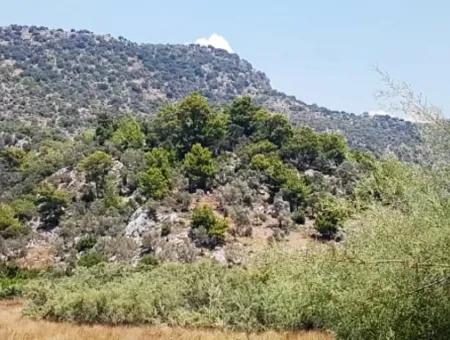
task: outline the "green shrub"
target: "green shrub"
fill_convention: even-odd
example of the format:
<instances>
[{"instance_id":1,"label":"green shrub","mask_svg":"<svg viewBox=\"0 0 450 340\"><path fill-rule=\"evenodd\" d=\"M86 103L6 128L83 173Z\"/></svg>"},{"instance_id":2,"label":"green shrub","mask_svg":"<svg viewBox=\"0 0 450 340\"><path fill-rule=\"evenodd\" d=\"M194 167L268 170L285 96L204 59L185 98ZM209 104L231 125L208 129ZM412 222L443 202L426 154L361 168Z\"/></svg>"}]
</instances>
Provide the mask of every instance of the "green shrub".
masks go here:
<instances>
[{"instance_id":1,"label":"green shrub","mask_svg":"<svg viewBox=\"0 0 450 340\"><path fill-rule=\"evenodd\" d=\"M225 242L225 234L228 229L228 223L225 219L218 217L210 207L206 205L200 205L193 210L190 234L190 237L195 241L197 245L212 248Z\"/></svg>"},{"instance_id":2,"label":"green shrub","mask_svg":"<svg viewBox=\"0 0 450 340\"><path fill-rule=\"evenodd\" d=\"M173 172L172 165L174 161L174 157L173 153L161 148L154 148L146 154L146 161L149 169L138 174L138 181L141 191L147 196L154 199L161 199L167 195L172 185L172 174Z\"/></svg>"},{"instance_id":3,"label":"green shrub","mask_svg":"<svg viewBox=\"0 0 450 340\"><path fill-rule=\"evenodd\" d=\"M136 149L140 148L144 145L145 141L145 136L142 130L140 123L133 117L125 117L118 122L117 127L113 133L112 132L111 140L113 144L122 149L132 148Z\"/></svg>"},{"instance_id":4,"label":"green shrub","mask_svg":"<svg viewBox=\"0 0 450 340\"><path fill-rule=\"evenodd\" d=\"M162 169L155 167L151 167L147 171L139 173L139 187L145 196L155 199L161 199L166 196L170 188L169 183L167 179L164 175Z\"/></svg>"},{"instance_id":5,"label":"green shrub","mask_svg":"<svg viewBox=\"0 0 450 340\"><path fill-rule=\"evenodd\" d=\"M142 267L154 267L159 265L159 261L155 256L150 254L143 255L139 262L139 266Z\"/></svg>"},{"instance_id":6,"label":"green shrub","mask_svg":"<svg viewBox=\"0 0 450 340\"><path fill-rule=\"evenodd\" d=\"M261 140L261 141L250 143L244 146L240 151L241 157L242 157L247 161L251 161L254 156L259 154L264 155L268 155L272 154L276 155L278 148L276 145L267 140Z\"/></svg>"},{"instance_id":7,"label":"green shrub","mask_svg":"<svg viewBox=\"0 0 450 340\"><path fill-rule=\"evenodd\" d=\"M69 193L63 190L57 188L53 185L49 183L42 183L36 190L36 198L35 202L41 215L44 229L50 229L56 227L59 223L60 218L64 213L65 209L70 201L71 198Z\"/></svg>"},{"instance_id":8,"label":"green shrub","mask_svg":"<svg viewBox=\"0 0 450 340\"><path fill-rule=\"evenodd\" d=\"M174 105L169 105L159 112L151 125L152 133L155 139L154 144L176 149L179 157L182 158L196 144L200 144L213 149L219 149L223 146L228 130L228 115L215 111L209 104L206 98L198 93L193 93Z\"/></svg>"},{"instance_id":9,"label":"green shrub","mask_svg":"<svg viewBox=\"0 0 450 340\"><path fill-rule=\"evenodd\" d=\"M81 252L92 249L95 245L96 245L97 241L96 237L92 235L86 235L88 236L83 236L83 237L79 239L75 246L76 250L79 252Z\"/></svg>"},{"instance_id":10,"label":"green shrub","mask_svg":"<svg viewBox=\"0 0 450 340\"><path fill-rule=\"evenodd\" d=\"M95 266L99 264L107 261L107 260L104 255L94 251L91 251L81 255L77 263L78 266L86 267L89 268Z\"/></svg>"},{"instance_id":11,"label":"green shrub","mask_svg":"<svg viewBox=\"0 0 450 340\"><path fill-rule=\"evenodd\" d=\"M300 170L305 170L311 168L327 173L331 172L346 159L349 152L346 140L343 136L333 133L318 133L308 127L296 128L290 137L281 147L281 153L283 160L293 165Z\"/></svg>"},{"instance_id":12,"label":"green shrub","mask_svg":"<svg viewBox=\"0 0 450 340\"><path fill-rule=\"evenodd\" d=\"M302 175L293 167L284 163L277 155L271 154L267 155L263 154L256 154L251 161L251 166L255 169L259 170L265 174L266 180L269 185L273 195L281 190L284 199L290 203L291 210L294 210L303 205L310 192L310 190L306 181Z\"/></svg>"},{"instance_id":13,"label":"green shrub","mask_svg":"<svg viewBox=\"0 0 450 340\"><path fill-rule=\"evenodd\" d=\"M412 185L420 185L420 179L417 175L417 171L413 168L393 158L388 158L373 164L372 170L363 180L359 182L356 188L356 198L362 203L367 205L374 201L382 202L385 205L391 205L402 209L406 209L410 198L406 196L408 188Z\"/></svg>"},{"instance_id":14,"label":"green shrub","mask_svg":"<svg viewBox=\"0 0 450 340\"><path fill-rule=\"evenodd\" d=\"M261 108L253 104L251 98L247 96L235 99L232 103L227 109L227 112L230 117L231 123L231 127L230 132L235 139L236 139L242 135L250 136L254 131L254 121L255 115Z\"/></svg>"},{"instance_id":15,"label":"green shrub","mask_svg":"<svg viewBox=\"0 0 450 340\"><path fill-rule=\"evenodd\" d=\"M207 148L202 147L200 144L194 144L190 152L186 154L183 164L183 169L189 181L189 186L191 191L195 191L197 189L201 189L206 190L210 188L214 177L218 171L217 164L211 151Z\"/></svg>"},{"instance_id":16,"label":"green shrub","mask_svg":"<svg viewBox=\"0 0 450 340\"><path fill-rule=\"evenodd\" d=\"M14 168L19 167L24 159L26 155L26 153L23 149L16 147L5 147L0 153L0 157L6 160L7 163L9 167Z\"/></svg>"},{"instance_id":17,"label":"green shrub","mask_svg":"<svg viewBox=\"0 0 450 340\"><path fill-rule=\"evenodd\" d=\"M19 220L15 215L15 211L11 206L4 204L0 204L0 233L4 238L14 237L24 232L25 228Z\"/></svg>"},{"instance_id":18,"label":"green shrub","mask_svg":"<svg viewBox=\"0 0 450 340\"><path fill-rule=\"evenodd\" d=\"M292 219L296 224L301 225L305 224L306 219L305 214L304 212L300 210L297 210L292 213Z\"/></svg>"},{"instance_id":19,"label":"green shrub","mask_svg":"<svg viewBox=\"0 0 450 340\"><path fill-rule=\"evenodd\" d=\"M73 151L73 143L69 140L63 142L55 140L46 140L36 146L36 148L27 153L22 160L20 166L21 172L26 176L42 178L50 175L59 169L66 165L72 165L77 154Z\"/></svg>"},{"instance_id":20,"label":"green shrub","mask_svg":"<svg viewBox=\"0 0 450 340\"><path fill-rule=\"evenodd\" d=\"M321 237L325 239L333 239L336 235L339 230L342 229L344 218L346 217L347 213L346 207L345 207L343 202L336 199L332 195L328 195L322 198L321 198L316 208L316 215L314 223L314 227Z\"/></svg>"},{"instance_id":21,"label":"green shrub","mask_svg":"<svg viewBox=\"0 0 450 340\"><path fill-rule=\"evenodd\" d=\"M111 169L113 165L112 157L108 154L102 151L96 151L81 160L78 166L79 170L86 172L86 180L95 182L96 188L96 193L98 197L102 197L106 184L105 180L108 173Z\"/></svg>"},{"instance_id":22,"label":"green shrub","mask_svg":"<svg viewBox=\"0 0 450 340\"><path fill-rule=\"evenodd\" d=\"M33 200L34 199L31 194L30 196L21 198L15 200L10 204L13 209L15 213L15 216L21 220L31 220L37 213L37 209Z\"/></svg>"},{"instance_id":23,"label":"green shrub","mask_svg":"<svg viewBox=\"0 0 450 340\"><path fill-rule=\"evenodd\" d=\"M119 210L125 207L125 202L123 198L119 195L117 185L114 177L112 176L108 176L105 180L105 185L103 197L102 201L107 209L110 208L118 209Z\"/></svg>"},{"instance_id":24,"label":"green shrub","mask_svg":"<svg viewBox=\"0 0 450 340\"><path fill-rule=\"evenodd\" d=\"M0 262L0 299L8 299L16 297L20 297L23 293L24 287L29 281L38 277L39 272L36 270L28 270L19 268L17 265L11 263L5 262Z\"/></svg>"}]
</instances>

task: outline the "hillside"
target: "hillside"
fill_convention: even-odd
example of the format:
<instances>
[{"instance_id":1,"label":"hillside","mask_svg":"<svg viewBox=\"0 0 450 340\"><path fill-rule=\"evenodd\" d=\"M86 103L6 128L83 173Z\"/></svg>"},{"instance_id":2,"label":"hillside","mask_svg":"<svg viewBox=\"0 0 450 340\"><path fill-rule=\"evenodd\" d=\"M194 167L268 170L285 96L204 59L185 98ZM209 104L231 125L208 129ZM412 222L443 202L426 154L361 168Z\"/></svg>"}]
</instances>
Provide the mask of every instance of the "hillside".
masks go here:
<instances>
[{"instance_id":1,"label":"hillside","mask_svg":"<svg viewBox=\"0 0 450 340\"><path fill-rule=\"evenodd\" d=\"M317 330L314 334L346 339L447 339L450 332L450 205L448 159L450 121L437 117L429 124L421 146L416 125L396 119L335 112L302 102L272 89L267 78L233 53L198 46L141 45L84 31L68 32L43 28L11 26L0 30L1 79L0 166L0 297L25 299L24 315L36 319L30 325L24 317L16 327L41 327L40 332L80 332L111 329L111 337L121 333L125 324L128 332L154 329L162 325L190 330L221 328L229 338L239 334ZM390 150L407 159L415 159L421 147L433 151L434 166L402 161L387 155L380 157L358 149L362 148L380 154ZM421 107L424 118L428 108Z\"/></svg>"},{"instance_id":2,"label":"hillside","mask_svg":"<svg viewBox=\"0 0 450 340\"><path fill-rule=\"evenodd\" d=\"M265 106L273 111L285 113L296 123L309 125L320 131L336 130L342 132L348 139L351 146L369 150L379 154L391 150L406 159L414 159L417 145L420 139L417 127L409 122L389 117L373 117L333 111L313 105L308 105L292 96L288 96L272 88L265 74L254 69L250 63L223 50L193 45L136 44L121 38L117 39L107 35L96 35L85 30L75 31L52 30L42 27L12 26L0 28L0 118L7 121L36 122L72 133L92 124L99 113L106 112L111 115L117 115L131 111L137 114L153 114L166 102L178 100L195 91L201 91L212 103L221 104L237 96L251 95L257 103Z\"/></svg>"}]
</instances>

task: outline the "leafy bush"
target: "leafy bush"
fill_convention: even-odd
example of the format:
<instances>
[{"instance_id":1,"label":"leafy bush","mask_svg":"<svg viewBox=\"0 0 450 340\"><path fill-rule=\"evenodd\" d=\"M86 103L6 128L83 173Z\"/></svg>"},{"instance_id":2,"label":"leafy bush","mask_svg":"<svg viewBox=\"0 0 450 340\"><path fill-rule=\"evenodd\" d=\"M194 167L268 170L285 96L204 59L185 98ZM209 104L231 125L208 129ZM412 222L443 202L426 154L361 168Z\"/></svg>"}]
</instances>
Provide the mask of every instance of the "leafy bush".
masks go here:
<instances>
[{"instance_id":1,"label":"leafy bush","mask_svg":"<svg viewBox=\"0 0 450 340\"><path fill-rule=\"evenodd\" d=\"M139 186L142 192L146 195L151 198L158 199L164 198L169 191L169 183L163 172L160 168L155 167L151 167L147 171L139 173Z\"/></svg>"},{"instance_id":2,"label":"leafy bush","mask_svg":"<svg viewBox=\"0 0 450 340\"><path fill-rule=\"evenodd\" d=\"M0 204L0 234L4 237L8 238L9 237L13 237L18 235L24 231L24 228L22 224L19 220L15 215L14 209L8 205Z\"/></svg>"},{"instance_id":3,"label":"leafy bush","mask_svg":"<svg viewBox=\"0 0 450 340\"><path fill-rule=\"evenodd\" d=\"M101 197L105 188L105 180L106 176L111 169L113 164L112 157L106 153L98 150L86 157L81 160L78 166L80 170L85 172L87 180L95 182L97 196Z\"/></svg>"},{"instance_id":4,"label":"leafy bush","mask_svg":"<svg viewBox=\"0 0 450 340\"><path fill-rule=\"evenodd\" d=\"M112 133L111 140L113 144L123 149L132 148L136 149L140 148L144 145L145 141L145 136L139 123L134 117L125 117L118 122L116 130Z\"/></svg>"},{"instance_id":5,"label":"leafy bush","mask_svg":"<svg viewBox=\"0 0 450 340\"><path fill-rule=\"evenodd\" d=\"M256 113L260 108L254 105L250 97L246 96L247 97L238 98L234 100L227 110L228 115L230 116L231 126L230 133L232 134L232 138L236 138L243 134L247 136L251 135L254 131L253 121Z\"/></svg>"},{"instance_id":6,"label":"leafy bush","mask_svg":"<svg viewBox=\"0 0 450 340\"><path fill-rule=\"evenodd\" d=\"M0 156L1 158L5 159L9 167L13 168L18 167L20 166L26 155L26 153L23 149L16 147L14 147L10 146L12 147L7 147L2 150L1 149Z\"/></svg>"},{"instance_id":7,"label":"leafy bush","mask_svg":"<svg viewBox=\"0 0 450 340\"><path fill-rule=\"evenodd\" d=\"M114 176L107 176L105 180L105 186L104 190L103 199L102 200L106 208L112 208L120 210L125 207L125 203L122 197L119 195L117 185Z\"/></svg>"},{"instance_id":8,"label":"leafy bush","mask_svg":"<svg viewBox=\"0 0 450 340\"><path fill-rule=\"evenodd\" d=\"M213 149L217 149L221 147L227 134L228 128L228 116L213 110L210 106L206 98L198 93L193 93L185 98L177 104L168 106L159 112L151 127L155 140L154 144L162 145L168 147L173 148L178 151L178 156L182 156L192 148L196 144L200 144Z\"/></svg>"},{"instance_id":9,"label":"leafy bush","mask_svg":"<svg viewBox=\"0 0 450 340\"><path fill-rule=\"evenodd\" d=\"M301 225L305 224L306 219L304 211L298 210L292 214L292 219L296 224Z\"/></svg>"},{"instance_id":10,"label":"leafy bush","mask_svg":"<svg viewBox=\"0 0 450 340\"><path fill-rule=\"evenodd\" d=\"M161 148L154 148L146 154L146 161L148 166L147 170L139 173L138 175L139 187L144 194L154 199L161 199L166 196L172 185L172 176L173 170L172 165L174 161L173 155L171 152Z\"/></svg>"},{"instance_id":11,"label":"leafy bush","mask_svg":"<svg viewBox=\"0 0 450 340\"><path fill-rule=\"evenodd\" d=\"M43 183L37 188L36 193L36 201L35 201L42 218L43 226L45 229L49 229L53 228L58 225L59 221L61 217L64 213L64 211L70 200L70 194L63 190L58 189L53 185L49 183Z\"/></svg>"},{"instance_id":12,"label":"leafy bush","mask_svg":"<svg viewBox=\"0 0 450 340\"><path fill-rule=\"evenodd\" d=\"M143 255L139 262L139 265L142 267L154 267L159 265L159 261L155 256L150 254Z\"/></svg>"},{"instance_id":13,"label":"leafy bush","mask_svg":"<svg viewBox=\"0 0 450 340\"><path fill-rule=\"evenodd\" d=\"M183 164L183 169L189 180L189 187L191 191L195 191L197 189L201 189L206 190L210 188L212 184L212 180L217 172L218 171L216 162L213 157L212 152L208 149L203 147L199 144L194 144L190 152L186 154Z\"/></svg>"},{"instance_id":14,"label":"leafy bush","mask_svg":"<svg viewBox=\"0 0 450 340\"><path fill-rule=\"evenodd\" d=\"M76 250L79 252L81 252L92 249L95 245L96 245L97 241L96 237L92 235L86 235L88 236L83 236L83 237L79 239L75 246Z\"/></svg>"},{"instance_id":15,"label":"leafy bush","mask_svg":"<svg viewBox=\"0 0 450 340\"><path fill-rule=\"evenodd\" d=\"M15 216L21 220L29 220L33 218L37 213L37 209L34 203L34 201L32 195L29 196L14 200L15 201L11 202L11 206L15 212Z\"/></svg>"},{"instance_id":16,"label":"leafy bush","mask_svg":"<svg viewBox=\"0 0 450 340\"><path fill-rule=\"evenodd\" d=\"M337 166L343 162L347 158L348 148L346 141L342 136L334 133L325 133L321 134L316 132L310 128L305 127L294 129L293 135L281 146L281 155L285 161L292 164L299 170L305 170L311 168L327 173L333 172Z\"/></svg>"},{"instance_id":17,"label":"leafy bush","mask_svg":"<svg viewBox=\"0 0 450 340\"><path fill-rule=\"evenodd\" d=\"M86 267L89 268L95 266L96 266L101 263L106 262L107 260L104 255L94 251L90 251L81 255L77 263L78 266Z\"/></svg>"},{"instance_id":18,"label":"leafy bush","mask_svg":"<svg viewBox=\"0 0 450 340\"><path fill-rule=\"evenodd\" d=\"M225 234L228 228L228 223L225 219L218 217L210 207L206 205L200 205L193 210L192 217L190 236L197 244L197 245L212 248L225 242Z\"/></svg>"},{"instance_id":19,"label":"leafy bush","mask_svg":"<svg viewBox=\"0 0 450 340\"><path fill-rule=\"evenodd\" d=\"M344 219L347 214L347 210L344 205L345 203L336 199L332 195L328 195L320 199L320 200L316 207L316 217L314 222L314 226L316 230L322 238L327 239L331 239L335 237L338 231L342 228Z\"/></svg>"},{"instance_id":20,"label":"leafy bush","mask_svg":"<svg viewBox=\"0 0 450 340\"><path fill-rule=\"evenodd\" d=\"M38 277L39 271L35 270L28 270L19 268L17 265L11 263L5 262L0 262L0 299L8 299L16 297L20 297L23 293L24 287L29 281Z\"/></svg>"},{"instance_id":21,"label":"leafy bush","mask_svg":"<svg viewBox=\"0 0 450 340\"><path fill-rule=\"evenodd\" d=\"M283 197L291 204L291 210L295 210L303 204L310 191L307 183L303 176L302 177L296 169L282 162L282 160L276 155L271 154L267 155L263 154L257 154L252 158L251 163L252 167L261 171L267 176L267 182L269 185L273 195L281 190Z\"/></svg>"}]
</instances>

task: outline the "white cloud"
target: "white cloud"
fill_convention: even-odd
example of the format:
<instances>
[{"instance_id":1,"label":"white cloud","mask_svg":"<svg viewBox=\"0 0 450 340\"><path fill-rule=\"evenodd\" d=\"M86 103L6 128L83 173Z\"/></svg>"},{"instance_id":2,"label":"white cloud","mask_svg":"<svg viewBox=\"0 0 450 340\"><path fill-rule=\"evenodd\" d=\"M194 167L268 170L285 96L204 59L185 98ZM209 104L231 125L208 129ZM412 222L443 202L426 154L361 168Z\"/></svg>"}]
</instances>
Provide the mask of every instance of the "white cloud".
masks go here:
<instances>
[{"instance_id":1,"label":"white cloud","mask_svg":"<svg viewBox=\"0 0 450 340\"><path fill-rule=\"evenodd\" d=\"M216 33L214 33L208 38L202 37L197 39L194 44L198 44L204 46L214 46L212 47L223 49L229 52L229 53L233 53L233 50L230 45L228 41L222 36Z\"/></svg>"},{"instance_id":2,"label":"white cloud","mask_svg":"<svg viewBox=\"0 0 450 340\"><path fill-rule=\"evenodd\" d=\"M393 116L393 115L386 111L382 110L372 110L367 113L371 116L380 115L384 115Z\"/></svg>"},{"instance_id":3,"label":"white cloud","mask_svg":"<svg viewBox=\"0 0 450 340\"><path fill-rule=\"evenodd\" d=\"M371 116L379 115L383 116L385 115L398 118L402 118L401 119L413 122L419 122L420 120L414 118L413 116L405 114L405 113L394 112L390 112L383 110L371 110L367 113Z\"/></svg>"}]
</instances>

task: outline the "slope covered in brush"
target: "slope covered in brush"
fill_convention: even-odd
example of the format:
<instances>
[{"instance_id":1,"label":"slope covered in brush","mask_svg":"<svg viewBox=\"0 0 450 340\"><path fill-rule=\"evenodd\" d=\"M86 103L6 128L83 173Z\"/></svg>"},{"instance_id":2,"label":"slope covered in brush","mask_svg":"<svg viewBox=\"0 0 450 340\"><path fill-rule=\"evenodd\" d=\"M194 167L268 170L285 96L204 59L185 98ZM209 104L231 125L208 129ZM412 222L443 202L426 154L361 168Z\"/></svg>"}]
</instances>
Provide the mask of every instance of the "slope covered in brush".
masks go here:
<instances>
[{"instance_id":1,"label":"slope covered in brush","mask_svg":"<svg viewBox=\"0 0 450 340\"><path fill-rule=\"evenodd\" d=\"M420 140L416 125L389 117L369 117L334 111L306 104L292 96L288 96L272 88L267 77L237 55L209 47L190 45L137 44L121 38L117 39L107 35L96 35L87 31L75 31L51 30L43 27L13 26L0 28L0 118L13 124L20 120L49 126L72 133L92 124L99 113L105 112L112 116L130 112L143 115L153 114L165 103L180 99L194 91L199 91L215 104L223 103L237 96L250 95L259 103L274 111L284 113L294 122L310 126L320 131L339 131L347 137L351 146L370 150L380 154L390 150L407 159L413 159Z\"/></svg>"}]
</instances>

